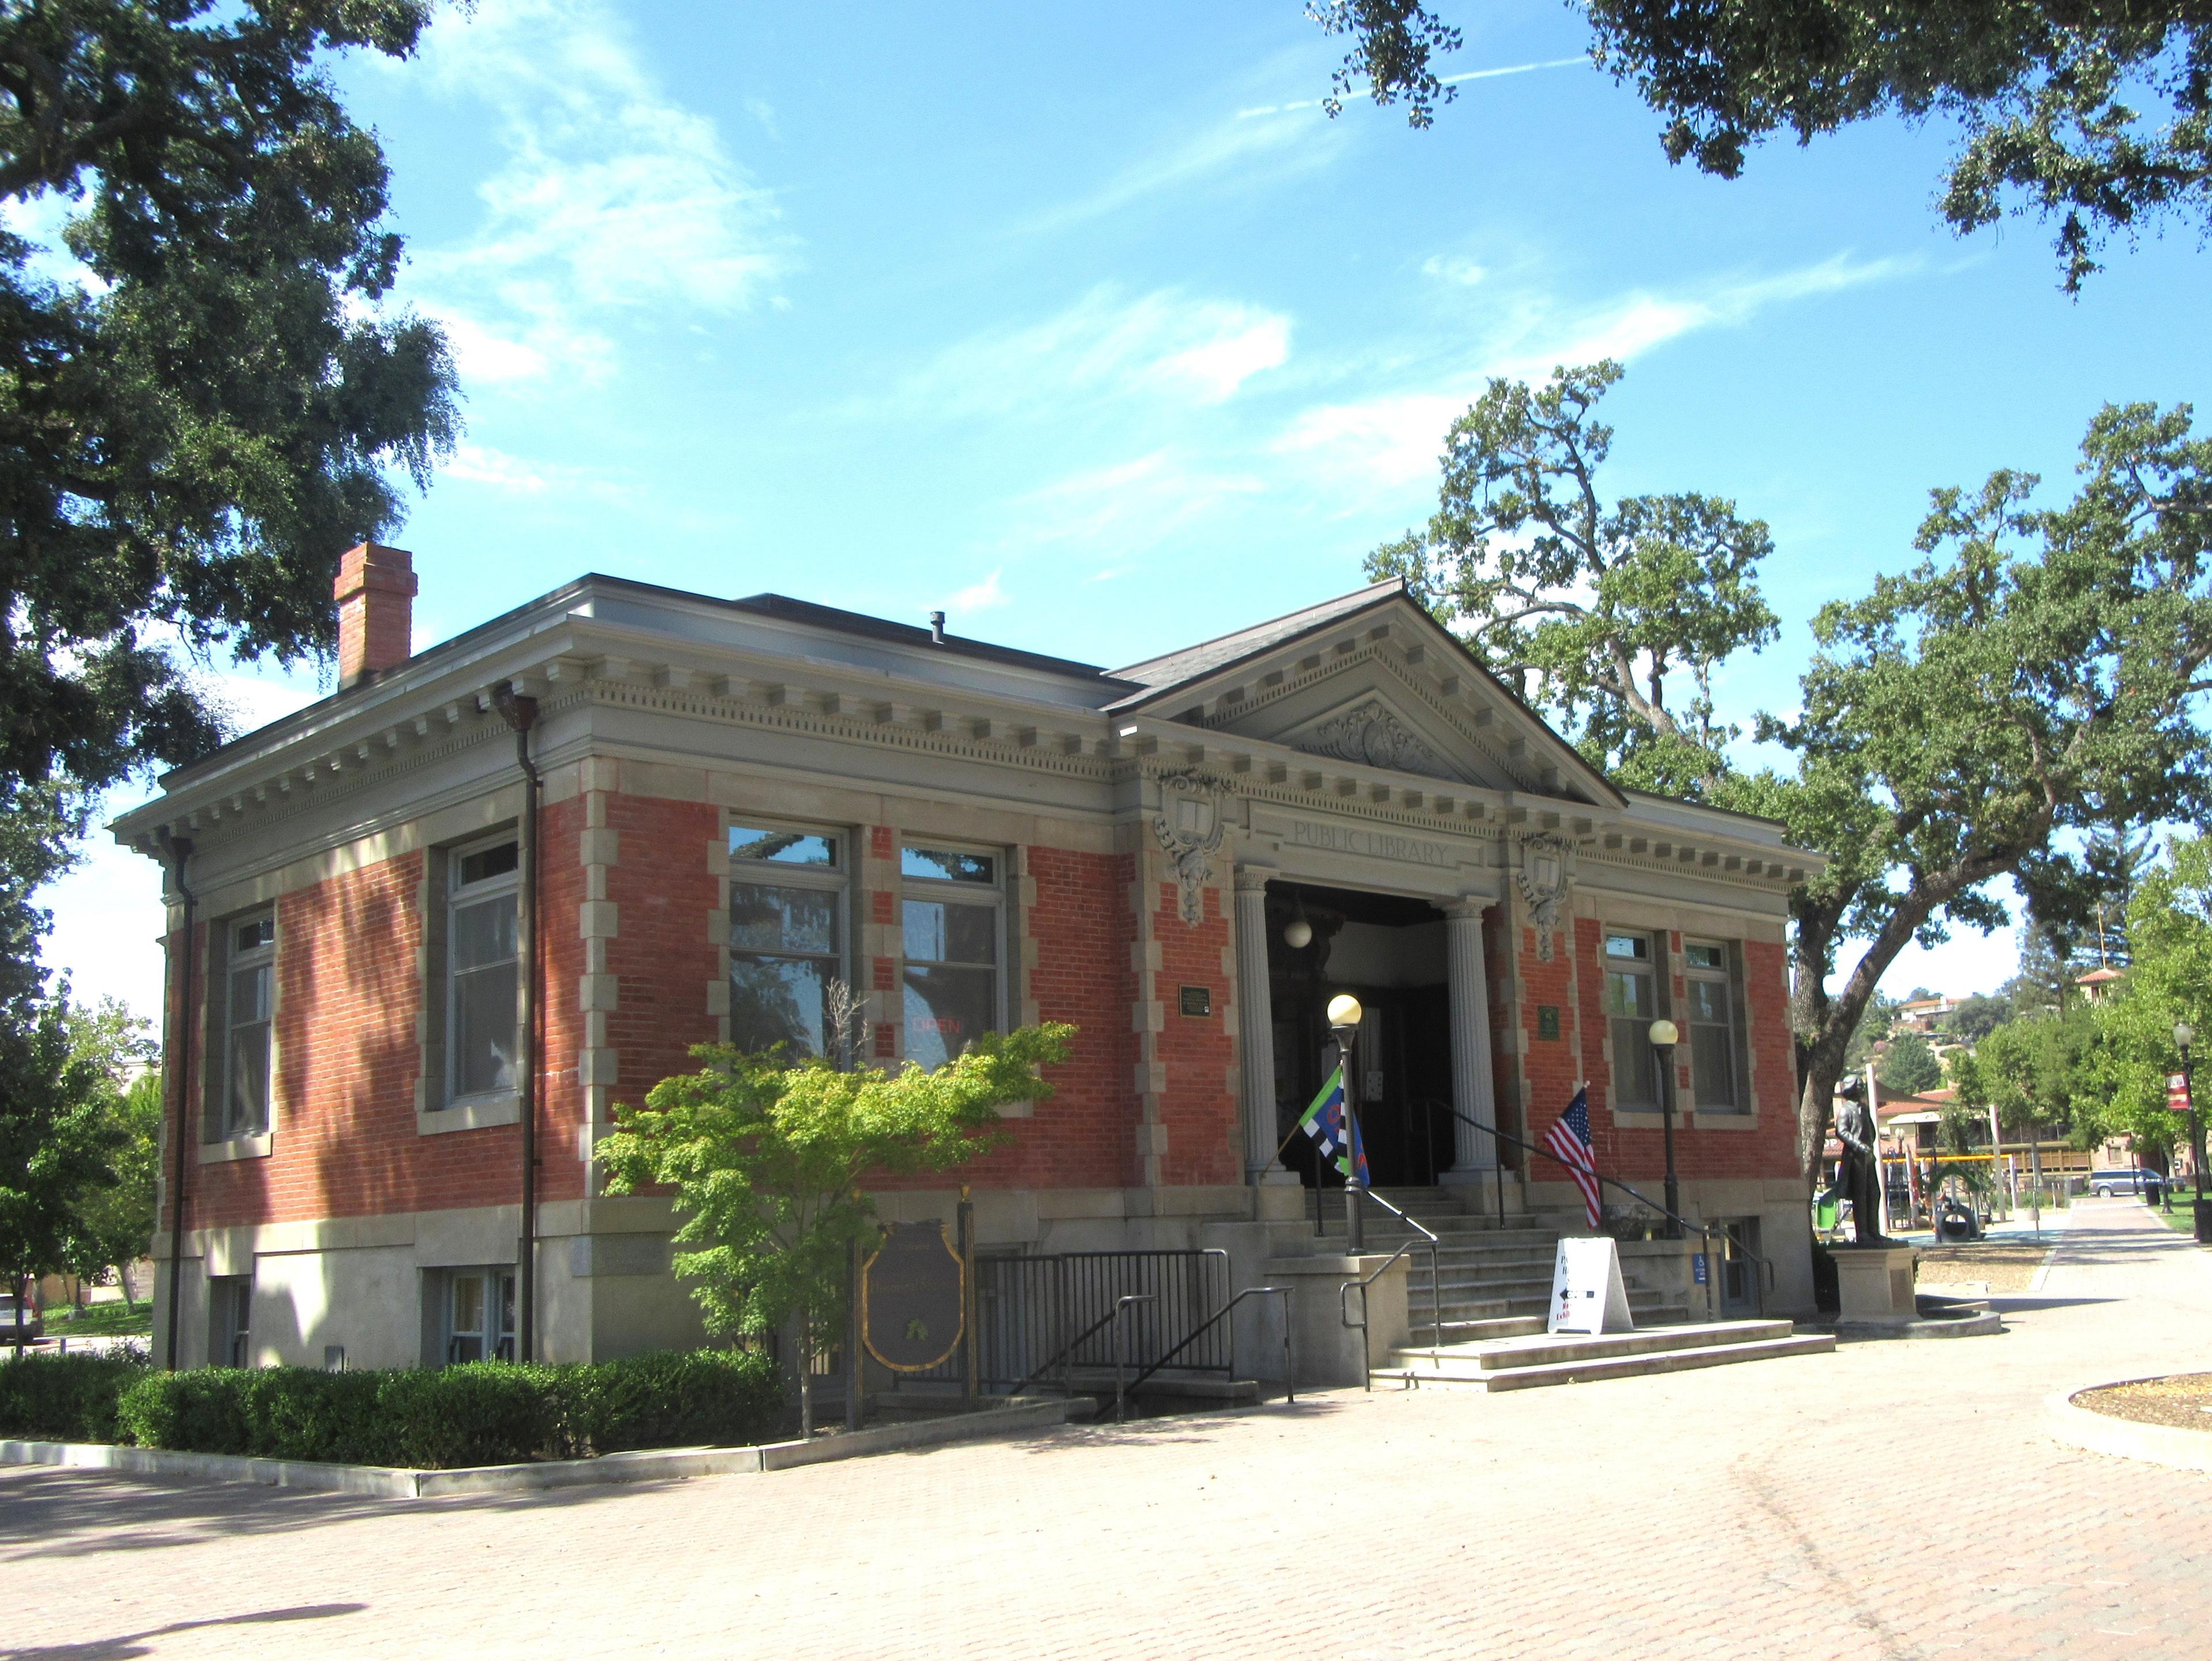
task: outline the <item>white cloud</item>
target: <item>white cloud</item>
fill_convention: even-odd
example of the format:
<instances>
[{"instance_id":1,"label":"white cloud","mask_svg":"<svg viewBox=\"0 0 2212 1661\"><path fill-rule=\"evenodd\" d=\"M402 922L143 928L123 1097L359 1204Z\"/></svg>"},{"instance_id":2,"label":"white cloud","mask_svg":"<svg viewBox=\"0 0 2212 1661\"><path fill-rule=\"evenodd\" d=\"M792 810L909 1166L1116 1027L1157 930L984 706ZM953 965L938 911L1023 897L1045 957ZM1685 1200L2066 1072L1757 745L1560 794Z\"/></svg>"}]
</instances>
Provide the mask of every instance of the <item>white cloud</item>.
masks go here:
<instances>
[{"instance_id":1,"label":"white cloud","mask_svg":"<svg viewBox=\"0 0 2212 1661\"><path fill-rule=\"evenodd\" d=\"M525 458L490 447L464 442L443 467L443 477L480 484L493 490L519 495L587 495L607 500L625 500L634 493L627 487L612 481L597 470Z\"/></svg>"},{"instance_id":2,"label":"white cloud","mask_svg":"<svg viewBox=\"0 0 2212 1661\"><path fill-rule=\"evenodd\" d=\"M1158 148L1080 197L1036 216L1024 228L1030 232L1056 232L1102 218L1149 198L1203 184L1226 173L1240 173L1240 187L1249 188L1255 168L1263 167L1281 177L1328 164L1340 141L1305 119L1251 119L1277 113L1273 108L1240 112L1237 118L1216 124L1194 136Z\"/></svg>"},{"instance_id":3,"label":"white cloud","mask_svg":"<svg viewBox=\"0 0 2212 1661\"><path fill-rule=\"evenodd\" d=\"M946 603L947 609L954 614L992 609L1006 603L1007 597L1000 585L1001 570L994 569L982 580L956 591Z\"/></svg>"},{"instance_id":4,"label":"white cloud","mask_svg":"<svg viewBox=\"0 0 2212 1661\"><path fill-rule=\"evenodd\" d=\"M867 412L944 418L1010 414L1043 403L1062 404L1073 397L1109 398L1142 393L1205 406L1225 402L1255 375L1283 364L1289 357L1290 318L1242 303L1192 300L1169 289L1125 300L1112 288L1101 286L1055 317L1031 325L985 331L955 344L893 389L887 410L872 400Z\"/></svg>"},{"instance_id":5,"label":"white cloud","mask_svg":"<svg viewBox=\"0 0 2212 1661\"><path fill-rule=\"evenodd\" d=\"M1590 60L1585 56L1572 57L1468 71L1439 77L1440 84L1448 87L1570 66L1589 66ZM1322 107L1323 100L1319 98L1243 109L1237 112L1240 119ZM1360 88L1340 94L1340 102L1350 103L1372 97L1372 88Z\"/></svg>"},{"instance_id":6,"label":"white cloud","mask_svg":"<svg viewBox=\"0 0 2212 1661\"><path fill-rule=\"evenodd\" d=\"M1482 282L1487 274L1486 268L1469 259L1433 255L1423 264L1421 269L1424 274L1451 284L1471 287Z\"/></svg>"},{"instance_id":7,"label":"white cloud","mask_svg":"<svg viewBox=\"0 0 2212 1661\"><path fill-rule=\"evenodd\" d=\"M1212 470L1164 448L1124 463L1075 474L1014 500L1007 546L1030 549L1054 544L1104 548L1119 558L1161 543L1194 522L1265 492L1265 482L1249 474ZM1110 567L1096 574L1101 579L1120 573Z\"/></svg>"},{"instance_id":8,"label":"white cloud","mask_svg":"<svg viewBox=\"0 0 2212 1661\"><path fill-rule=\"evenodd\" d=\"M447 323L464 373L480 382L526 382L559 373L596 380L611 371L617 353L605 328L617 316L737 312L790 264L790 239L777 229L775 203L729 155L714 120L665 98L637 59L623 22L599 0L485 0L474 9L444 10L425 38L422 65L432 85L449 97L478 99L494 111L503 160L477 189L486 212L476 233L459 243L415 247L414 272L428 309Z\"/></svg>"},{"instance_id":9,"label":"white cloud","mask_svg":"<svg viewBox=\"0 0 2212 1661\"><path fill-rule=\"evenodd\" d=\"M1814 265L1768 277L1711 282L1674 295L1638 290L1590 306L1564 309L1535 291L1501 299L1492 311L1486 337L1461 361L1432 363L1415 387L1309 409L1297 415L1273 444L1278 453L1304 456L1331 470L1386 487L1399 487L1433 474L1446 431L1492 376L1528 379L1547 376L1555 366L1584 364L1608 357L1625 361L1700 329L1740 324L1768 306L1895 278L1918 268L1912 259L1856 261L1840 255Z\"/></svg>"}]
</instances>

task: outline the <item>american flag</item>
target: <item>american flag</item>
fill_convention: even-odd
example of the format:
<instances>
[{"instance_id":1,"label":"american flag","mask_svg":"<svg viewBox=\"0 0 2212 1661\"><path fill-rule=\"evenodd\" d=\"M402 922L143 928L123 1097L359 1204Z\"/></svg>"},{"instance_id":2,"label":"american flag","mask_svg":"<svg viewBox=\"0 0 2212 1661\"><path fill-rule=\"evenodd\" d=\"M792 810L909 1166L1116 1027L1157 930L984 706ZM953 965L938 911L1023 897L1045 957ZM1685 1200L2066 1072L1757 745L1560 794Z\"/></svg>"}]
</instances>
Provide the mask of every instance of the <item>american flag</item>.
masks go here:
<instances>
[{"instance_id":1,"label":"american flag","mask_svg":"<svg viewBox=\"0 0 2212 1661\"><path fill-rule=\"evenodd\" d=\"M1552 1125L1544 1137L1544 1150L1566 1167L1583 1196L1589 1226L1595 1230L1603 1220L1599 1181L1595 1162L1587 1101L1586 1088L1578 1089L1567 1109Z\"/></svg>"}]
</instances>

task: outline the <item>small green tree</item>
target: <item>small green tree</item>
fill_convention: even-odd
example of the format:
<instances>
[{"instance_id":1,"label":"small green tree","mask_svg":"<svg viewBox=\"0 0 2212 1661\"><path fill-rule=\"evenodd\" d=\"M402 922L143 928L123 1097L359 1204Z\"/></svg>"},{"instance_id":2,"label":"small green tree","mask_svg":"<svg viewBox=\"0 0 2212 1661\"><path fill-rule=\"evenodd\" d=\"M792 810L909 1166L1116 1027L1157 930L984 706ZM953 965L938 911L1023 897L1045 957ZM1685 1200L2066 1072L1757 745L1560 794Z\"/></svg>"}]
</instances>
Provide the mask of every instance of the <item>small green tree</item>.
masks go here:
<instances>
[{"instance_id":1,"label":"small green tree","mask_svg":"<svg viewBox=\"0 0 2212 1661\"><path fill-rule=\"evenodd\" d=\"M2212 841L2202 837L2178 837L2164 863L2140 876L2131 898L2128 921L2132 961L2128 976L2090 1011L2100 1039L2094 1061L2112 1129L2130 1134L2137 1147L2169 1169L2172 1150L2187 1133L2188 1120L2166 1107L2166 1080L2180 1064L2172 1031L2178 1020L2212 1034Z\"/></svg>"},{"instance_id":2,"label":"small green tree","mask_svg":"<svg viewBox=\"0 0 2212 1661\"><path fill-rule=\"evenodd\" d=\"M1916 1095L1942 1084L1942 1066L1928 1039L1918 1032L1906 1031L1895 1034L1876 1066L1877 1081L1885 1090L1896 1094Z\"/></svg>"},{"instance_id":3,"label":"small green tree","mask_svg":"<svg viewBox=\"0 0 2212 1661\"><path fill-rule=\"evenodd\" d=\"M657 1083L642 1108L618 1105L616 1131L599 1144L610 1193L628 1193L654 1184L672 1188L682 1222L674 1269L691 1287L710 1332L728 1337L769 1335L795 1321L802 1346L799 1368L802 1434L811 1434L812 1410L805 1356L813 1346L836 1342L845 1316L848 1249L875 1239L874 1205L861 1190L867 1178L946 1170L987 1151L1001 1139L998 1106L1053 1094L1035 1070L1066 1060L1075 1028L1050 1023L978 1038L961 1057L932 1071L910 1062L895 1075L873 1067L842 1070L821 1058L787 1066L780 1052L750 1055L721 1045L695 1048L703 1069Z\"/></svg>"},{"instance_id":4,"label":"small green tree","mask_svg":"<svg viewBox=\"0 0 2212 1661\"><path fill-rule=\"evenodd\" d=\"M155 1228L163 1095L162 1074L149 1071L106 1097L104 1105L108 1119L120 1138L109 1161L116 1180L86 1191L76 1207L66 1252L71 1270L86 1276L112 1268L128 1311L136 1308L129 1268L149 1252Z\"/></svg>"},{"instance_id":5,"label":"small green tree","mask_svg":"<svg viewBox=\"0 0 2212 1661\"><path fill-rule=\"evenodd\" d=\"M122 1139L103 1109L103 1094L112 1089L95 1062L73 1051L64 998L58 997L32 1008L15 1007L0 1023L0 1272L20 1292L28 1280L66 1265L76 1209L87 1193L116 1180L111 1160Z\"/></svg>"}]
</instances>

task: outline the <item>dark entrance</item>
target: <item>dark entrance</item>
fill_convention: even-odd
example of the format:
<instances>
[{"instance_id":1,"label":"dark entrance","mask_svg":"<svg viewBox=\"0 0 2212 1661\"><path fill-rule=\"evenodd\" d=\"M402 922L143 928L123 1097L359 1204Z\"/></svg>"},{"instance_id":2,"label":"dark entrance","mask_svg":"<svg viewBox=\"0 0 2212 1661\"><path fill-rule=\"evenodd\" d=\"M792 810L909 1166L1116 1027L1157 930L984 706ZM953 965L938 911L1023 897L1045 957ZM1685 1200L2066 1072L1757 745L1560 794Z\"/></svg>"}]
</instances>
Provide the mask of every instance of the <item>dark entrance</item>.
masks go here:
<instances>
[{"instance_id":1,"label":"dark entrance","mask_svg":"<svg viewBox=\"0 0 2212 1661\"><path fill-rule=\"evenodd\" d=\"M1448 1112L1451 1087L1445 923L1438 909L1426 901L1362 891L1276 882L1267 889L1279 1137L1288 1133L1336 1064L1336 1051L1324 1015L1329 998L1346 991L1358 997L1365 1011L1358 1048L1361 1131L1376 1186L1430 1185L1452 1162L1455 1139ZM1293 1136L1282 1157L1310 1185L1342 1185L1334 1166L1320 1168L1310 1138Z\"/></svg>"}]
</instances>

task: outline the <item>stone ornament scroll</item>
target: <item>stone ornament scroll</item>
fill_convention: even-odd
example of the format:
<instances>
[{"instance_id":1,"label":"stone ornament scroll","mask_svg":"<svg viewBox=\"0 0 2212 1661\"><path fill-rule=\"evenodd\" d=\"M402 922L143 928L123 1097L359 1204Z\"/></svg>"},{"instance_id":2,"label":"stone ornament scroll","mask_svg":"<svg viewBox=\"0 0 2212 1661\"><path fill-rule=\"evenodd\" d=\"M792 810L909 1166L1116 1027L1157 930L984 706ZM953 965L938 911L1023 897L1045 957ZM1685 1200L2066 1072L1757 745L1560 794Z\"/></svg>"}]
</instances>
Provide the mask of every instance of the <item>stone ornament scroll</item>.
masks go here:
<instances>
[{"instance_id":1,"label":"stone ornament scroll","mask_svg":"<svg viewBox=\"0 0 2212 1661\"><path fill-rule=\"evenodd\" d=\"M1570 838L1548 833L1534 833L1519 837L1516 849L1515 882L1528 906L1538 933L1539 958L1548 962L1553 956L1553 935L1559 924L1561 906L1571 885L1576 845Z\"/></svg>"},{"instance_id":2,"label":"stone ornament scroll","mask_svg":"<svg viewBox=\"0 0 2212 1661\"><path fill-rule=\"evenodd\" d=\"M1196 926L1204 920L1204 891L1212 876L1211 858L1221 847L1227 828L1222 803L1231 792L1227 782L1195 771L1163 774L1158 781L1161 795L1161 808L1152 822L1155 835L1172 863L1180 892L1180 917L1187 925Z\"/></svg>"}]
</instances>

